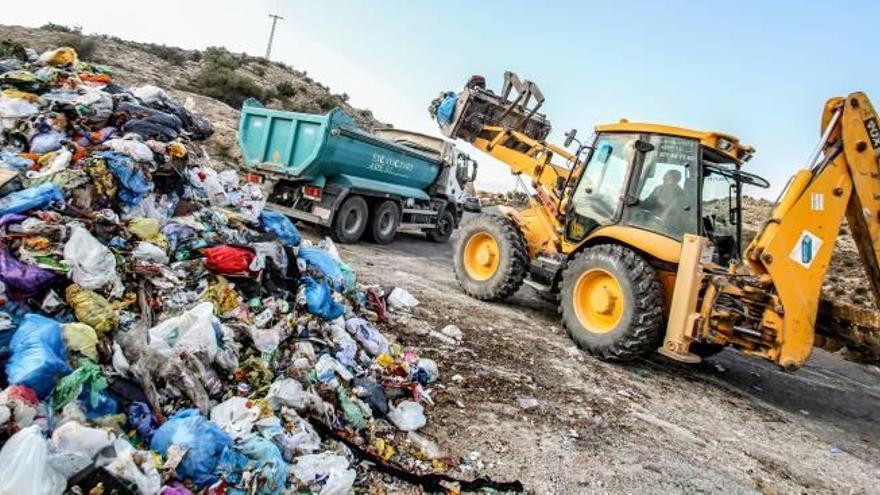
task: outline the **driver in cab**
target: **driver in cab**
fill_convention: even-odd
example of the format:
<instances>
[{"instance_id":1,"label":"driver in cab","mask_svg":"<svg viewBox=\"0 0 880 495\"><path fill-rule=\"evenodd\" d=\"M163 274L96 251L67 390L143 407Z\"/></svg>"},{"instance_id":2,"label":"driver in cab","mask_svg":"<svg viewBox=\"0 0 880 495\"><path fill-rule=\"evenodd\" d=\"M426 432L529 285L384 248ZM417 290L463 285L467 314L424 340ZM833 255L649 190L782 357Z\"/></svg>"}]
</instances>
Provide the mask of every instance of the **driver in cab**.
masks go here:
<instances>
[{"instance_id":1,"label":"driver in cab","mask_svg":"<svg viewBox=\"0 0 880 495\"><path fill-rule=\"evenodd\" d=\"M673 169L667 171L664 175L662 184L658 185L642 203L643 209L654 211L666 227L673 232L678 232L683 228L684 222L682 217L683 209L676 206L684 201L684 191L680 184L682 177L680 170Z\"/></svg>"}]
</instances>

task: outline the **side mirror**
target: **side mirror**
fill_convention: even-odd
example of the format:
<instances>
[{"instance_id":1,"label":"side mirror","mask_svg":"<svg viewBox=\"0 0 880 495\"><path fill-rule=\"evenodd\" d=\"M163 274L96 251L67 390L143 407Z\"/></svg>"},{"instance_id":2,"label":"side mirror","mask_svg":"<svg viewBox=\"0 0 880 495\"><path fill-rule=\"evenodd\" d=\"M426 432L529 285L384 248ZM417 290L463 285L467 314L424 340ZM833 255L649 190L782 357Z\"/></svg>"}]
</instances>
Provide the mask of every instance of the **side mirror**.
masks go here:
<instances>
[{"instance_id":1,"label":"side mirror","mask_svg":"<svg viewBox=\"0 0 880 495\"><path fill-rule=\"evenodd\" d=\"M567 133L565 135L566 138L564 142L564 147L569 147L575 138L577 134L577 130L576 129L572 129Z\"/></svg>"},{"instance_id":2,"label":"side mirror","mask_svg":"<svg viewBox=\"0 0 880 495\"><path fill-rule=\"evenodd\" d=\"M646 141L640 140L635 141L635 147L638 152L645 153L655 150L655 146L650 143Z\"/></svg>"}]
</instances>

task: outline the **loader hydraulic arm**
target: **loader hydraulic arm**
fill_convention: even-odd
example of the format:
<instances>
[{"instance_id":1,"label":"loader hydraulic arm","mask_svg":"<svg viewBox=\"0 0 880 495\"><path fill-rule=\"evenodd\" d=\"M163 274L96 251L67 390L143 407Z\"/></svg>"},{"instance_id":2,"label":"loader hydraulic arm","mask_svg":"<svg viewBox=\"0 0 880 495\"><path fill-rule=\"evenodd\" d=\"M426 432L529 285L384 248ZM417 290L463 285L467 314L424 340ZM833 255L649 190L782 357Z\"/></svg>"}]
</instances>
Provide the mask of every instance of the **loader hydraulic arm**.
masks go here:
<instances>
[{"instance_id":1,"label":"loader hydraulic arm","mask_svg":"<svg viewBox=\"0 0 880 495\"><path fill-rule=\"evenodd\" d=\"M687 350L693 341L733 344L744 352L765 357L788 369L800 368L809 356L816 337L816 324L821 291L843 220L847 219L876 298L880 304L880 133L877 114L864 93L854 93L845 98L832 98L826 104L822 119L822 137L806 168L793 176L770 218L745 251L744 265L725 271L705 266L682 273L687 264L684 250L679 270L683 291L674 295L663 353L684 360L694 359ZM707 280L699 309L695 313L693 307L697 288L686 282L695 278ZM845 340L848 332L840 331L840 337Z\"/></svg>"}]
</instances>

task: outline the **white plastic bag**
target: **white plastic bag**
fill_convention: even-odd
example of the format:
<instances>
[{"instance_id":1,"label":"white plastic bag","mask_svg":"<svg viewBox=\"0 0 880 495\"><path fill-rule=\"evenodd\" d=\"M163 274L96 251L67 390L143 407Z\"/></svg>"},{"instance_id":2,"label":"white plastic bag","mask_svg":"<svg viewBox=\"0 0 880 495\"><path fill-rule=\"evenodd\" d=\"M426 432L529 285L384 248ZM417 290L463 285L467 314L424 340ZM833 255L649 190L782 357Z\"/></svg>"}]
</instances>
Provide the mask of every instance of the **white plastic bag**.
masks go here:
<instances>
[{"instance_id":1,"label":"white plastic bag","mask_svg":"<svg viewBox=\"0 0 880 495\"><path fill-rule=\"evenodd\" d=\"M304 410L306 403L307 395L302 386L296 379L286 378L273 382L270 386L266 399L270 406L277 410L282 406L291 407L298 410Z\"/></svg>"},{"instance_id":2,"label":"white plastic bag","mask_svg":"<svg viewBox=\"0 0 880 495\"><path fill-rule=\"evenodd\" d=\"M142 86L131 88L132 94L143 101L143 102L148 104L167 99L167 94L165 90L156 86L147 84Z\"/></svg>"},{"instance_id":3,"label":"white plastic bag","mask_svg":"<svg viewBox=\"0 0 880 495\"><path fill-rule=\"evenodd\" d=\"M252 430L255 423L260 417L260 409L258 405L243 397L232 397L227 400L214 406L210 412L210 421L216 424L233 439L244 439Z\"/></svg>"},{"instance_id":4,"label":"white plastic bag","mask_svg":"<svg viewBox=\"0 0 880 495\"><path fill-rule=\"evenodd\" d=\"M91 465L94 458L101 450L112 445L116 436L105 430L87 427L76 421L67 421L53 432L52 441L55 451L50 457L50 464L67 479Z\"/></svg>"},{"instance_id":5,"label":"white plastic bag","mask_svg":"<svg viewBox=\"0 0 880 495\"><path fill-rule=\"evenodd\" d=\"M134 258L157 263L166 264L169 262L169 258L163 249L156 245L145 241L140 241L131 254Z\"/></svg>"},{"instance_id":6,"label":"white plastic bag","mask_svg":"<svg viewBox=\"0 0 880 495\"><path fill-rule=\"evenodd\" d=\"M388 418L402 431L414 431L426 425L426 419L424 415L424 410L422 405L416 402L410 401L403 401L396 407L392 408L388 414Z\"/></svg>"},{"instance_id":7,"label":"white plastic bag","mask_svg":"<svg viewBox=\"0 0 880 495\"><path fill-rule=\"evenodd\" d=\"M417 306L419 302L410 292L405 289L396 286L390 293L387 299L388 304L390 305L392 309L408 309Z\"/></svg>"},{"instance_id":8,"label":"white plastic bag","mask_svg":"<svg viewBox=\"0 0 880 495\"><path fill-rule=\"evenodd\" d=\"M162 480L156 468L152 463L152 458L148 451L137 457L142 461L139 465L133 456L138 452L126 440L118 439L114 443L116 454L116 459L106 467L107 471L116 477L135 483L140 494L147 495L156 495L161 488Z\"/></svg>"},{"instance_id":9,"label":"white plastic bag","mask_svg":"<svg viewBox=\"0 0 880 495\"><path fill-rule=\"evenodd\" d=\"M207 358L212 363L218 352L218 346L212 324L214 307L212 302L202 302L179 316L167 319L147 331L150 337L149 346L164 356L170 356L176 351L184 350L196 353L202 352Z\"/></svg>"},{"instance_id":10,"label":"white plastic bag","mask_svg":"<svg viewBox=\"0 0 880 495\"><path fill-rule=\"evenodd\" d=\"M350 492L355 479L355 471L349 468L349 461L341 455L327 452L317 454L310 454L296 458L296 463L292 466L292 471L295 477L302 482L311 485L320 477L328 477L319 494L323 495L344 495Z\"/></svg>"},{"instance_id":11,"label":"white plastic bag","mask_svg":"<svg viewBox=\"0 0 880 495\"><path fill-rule=\"evenodd\" d=\"M66 481L64 477L50 466L48 462L49 452L49 442L44 438L38 425L33 425L19 431L9 439L0 451L0 494L10 494L47 495L62 494L66 487Z\"/></svg>"},{"instance_id":12,"label":"white plastic bag","mask_svg":"<svg viewBox=\"0 0 880 495\"><path fill-rule=\"evenodd\" d=\"M74 225L69 239L64 246L63 257L69 263L70 269L68 275L70 279L86 289L97 290L109 284L121 288L123 287L116 271L116 260L111 250L97 240L84 228L78 225Z\"/></svg>"},{"instance_id":13,"label":"white plastic bag","mask_svg":"<svg viewBox=\"0 0 880 495\"><path fill-rule=\"evenodd\" d=\"M117 139L109 140L103 143L104 147L108 148L118 153L128 156L138 162L153 163L154 159L152 150L144 143L140 141L132 139Z\"/></svg>"}]
</instances>

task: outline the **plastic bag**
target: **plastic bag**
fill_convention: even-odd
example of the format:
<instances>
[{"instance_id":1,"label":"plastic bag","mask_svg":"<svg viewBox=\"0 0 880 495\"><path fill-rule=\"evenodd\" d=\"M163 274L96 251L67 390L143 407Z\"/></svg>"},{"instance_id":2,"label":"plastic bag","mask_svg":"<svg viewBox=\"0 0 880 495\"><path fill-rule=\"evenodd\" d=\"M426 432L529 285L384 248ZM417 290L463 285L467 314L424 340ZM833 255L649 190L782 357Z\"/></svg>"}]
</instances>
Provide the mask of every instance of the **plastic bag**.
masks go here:
<instances>
[{"instance_id":1,"label":"plastic bag","mask_svg":"<svg viewBox=\"0 0 880 495\"><path fill-rule=\"evenodd\" d=\"M119 315L105 298L96 292L86 289L77 284L72 284L65 290L65 297L68 304L73 308L76 318L81 322L92 327L100 336L119 327Z\"/></svg>"},{"instance_id":2,"label":"plastic bag","mask_svg":"<svg viewBox=\"0 0 880 495\"><path fill-rule=\"evenodd\" d=\"M127 409L127 425L135 430L141 440L149 444L151 440L157 425L154 416L146 403L140 402L132 402Z\"/></svg>"},{"instance_id":3,"label":"plastic bag","mask_svg":"<svg viewBox=\"0 0 880 495\"><path fill-rule=\"evenodd\" d=\"M66 478L70 477L91 465L96 455L103 449L112 445L116 436L105 430L87 427L75 421L68 421L55 429L52 435L52 443L54 447L54 452L50 457L50 462L53 467Z\"/></svg>"},{"instance_id":4,"label":"plastic bag","mask_svg":"<svg viewBox=\"0 0 880 495\"><path fill-rule=\"evenodd\" d=\"M296 379L286 378L271 383L266 399L269 404L273 409L278 410L281 406L290 407L299 410L303 410L306 405L307 394L304 391L302 386Z\"/></svg>"},{"instance_id":5,"label":"plastic bag","mask_svg":"<svg viewBox=\"0 0 880 495\"><path fill-rule=\"evenodd\" d=\"M32 295L38 292L50 283L56 278L56 274L52 271L46 270L37 266L23 263L17 259L5 248L0 248L0 281L11 287L16 289L26 296Z\"/></svg>"},{"instance_id":6,"label":"plastic bag","mask_svg":"<svg viewBox=\"0 0 880 495\"><path fill-rule=\"evenodd\" d=\"M209 248L205 250L206 259L205 266L214 273L228 275L241 275L246 276L251 274L249 268L255 258L255 254L250 249L224 245Z\"/></svg>"},{"instance_id":7,"label":"plastic bag","mask_svg":"<svg viewBox=\"0 0 880 495\"><path fill-rule=\"evenodd\" d=\"M162 479L153 462L150 452L138 451L126 440L118 438L113 444L116 455L115 459L106 467L107 471L116 477L134 483L137 487L138 493L144 495L157 495L162 485Z\"/></svg>"},{"instance_id":8,"label":"plastic bag","mask_svg":"<svg viewBox=\"0 0 880 495\"><path fill-rule=\"evenodd\" d=\"M444 95L444 97L437 108L436 115L436 120L441 124L449 124L452 120L454 116L457 100L455 93L449 92Z\"/></svg>"},{"instance_id":9,"label":"plastic bag","mask_svg":"<svg viewBox=\"0 0 880 495\"><path fill-rule=\"evenodd\" d=\"M228 449L224 451L217 466L217 470L232 487L247 489L249 493L255 493L263 495L279 495L284 488L287 475L287 466L278 447L269 440L260 436L252 436L235 444L234 449ZM250 491L253 487L249 484L253 482L241 475L246 471L258 473L255 491ZM237 487L241 482L245 482L246 486ZM239 489L232 492L238 493Z\"/></svg>"},{"instance_id":10,"label":"plastic bag","mask_svg":"<svg viewBox=\"0 0 880 495\"><path fill-rule=\"evenodd\" d=\"M439 375L439 369L435 361L427 358L420 358L417 362L416 366L412 371L410 378L412 381L426 385L435 381Z\"/></svg>"},{"instance_id":11,"label":"plastic bag","mask_svg":"<svg viewBox=\"0 0 880 495\"><path fill-rule=\"evenodd\" d=\"M107 388L108 384L99 367L94 363L84 358L80 363L79 367L71 373L63 377L56 386L53 393L54 405L57 409L61 409L68 403L77 398L82 392L87 391L88 403L91 407L98 407L101 402L101 392Z\"/></svg>"},{"instance_id":12,"label":"plastic bag","mask_svg":"<svg viewBox=\"0 0 880 495\"><path fill-rule=\"evenodd\" d=\"M231 445L232 441L218 426L208 421L194 409L186 409L180 411L172 416L161 426L156 430L150 443L150 448L165 455L170 447L174 445L189 450L175 470L181 478L191 478L199 487L209 485L217 481L216 467L222 452Z\"/></svg>"},{"instance_id":13,"label":"plastic bag","mask_svg":"<svg viewBox=\"0 0 880 495\"><path fill-rule=\"evenodd\" d=\"M127 207L134 207L138 205L142 199L148 195L153 189L153 182L147 179L143 171L139 165L126 156L110 152L104 152L100 154L106 161L108 168L118 182L118 197ZM152 152L145 144L140 143L150 154L152 157ZM111 140L106 143L108 143L119 140ZM131 143L135 141L123 141L129 143Z\"/></svg>"},{"instance_id":14,"label":"plastic bag","mask_svg":"<svg viewBox=\"0 0 880 495\"><path fill-rule=\"evenodd\" d=\"M395 287L390 293L387 298L387 301L391 308L396 309L408 309L417 306L419 302L410 292L403 288L399 287Z\"/></svg>"},{"instance_id":15,"label":"plastic bag","mask_svg":"<svg viewBox=\"0 0 880 495\"><path fill-rule=\"evenodd\" d=\"M248 399L241 397L232 397L218 404L211 409L209 418L211 422L216 424L234 440L245 438L252 431L255 422L259 419L261 412L258 405Z\"/></svg>"},{"instance_id":16,"label":"plastic bag","mask_svg":"<svg viewBox=\"0 0 880 495\"><path fill-rule=\"evenodd\" d=\"M327 479L318 493L322 495L343 495L350 493L356 474L354 470L349 468L349 461L343 456L328 452L316 454L311 454L298 457L291 471L298 480L315 488L320 479Z\"/></svg>"},{"instance_id":17,"label":"plastic bag","mask_svg":"<svg viewBox=\"0 0 880 495\"><path fill-rule=\"evenodd\" d=\"M47 397L54 387L58 378L70 372L61 333L60 324L55 320L31 313L26 315L13 336L10 346L12 354L6 365L6 370L9 383L25 385L33 389L40 399Z\"/></svg>"},{"instance_id":18,"label":"plastic bag","mask_svg":"<svg viewBox=\"0 0 880 495\"><path fill-rule=\"evenodd\" d=\"M298 290L297 301L306 306L308 312L317 316L330 320L337 318L343 315L345 310L340 304L333 300L330 289L324 281L318 282L307 276L299 278L300 285Z\"/></svg>"},{"instance_id":19,"label":"plastic bag","mask_svg":"<svg viewBox=\"0 0 880 495\"><path fill-rule=\"evenodd\" d=\"M145 103L149 104L156 102L160 102L168 99L168 96L165 90L156 86L147 84L145 85L131 88L131 93Z\"/></svg>"},{"instance_id":20,"label":"plastic bag","mask_svg":"<svg viewBox=\"0 0 880 495\"><path fill-rule=\"evenodd\" d=\"M313 247L301 246L297 254L297 259L305 263L305 269L323 277L335 291L345 291L346 281L341 269L334 259L326 251Z\"/></svg>"},{"instance_id":21,"label":"plastic bag","mask_svg":"<svg viewBox=\"0 0 880 495\"><path fill-rule=\"evenodd\" d=\"M48 132L39 133L30 138L30 153L39 154L41 155L47 153L57 150L62 147L62 141L67 139L65 134L53 130Z\"/></svg>"},{"instance_id":22,"label":"plastic bag","mask_svg":"<svg viewBox=\"0 0 880 495\"><path fill-rule=\"evenodd\" d=\"M62 332L65 345L68 351L76 352L96 362L98 358L96 347L98 340L95 330L86 323L74 323L62 324Z\"/></svg>"},{"instance_id":23,"label":"plastic bag","mask_svg":"<svg viewBox=\"0 0 880 495\"><path fill-rule=\"evenodd\" d=\"M132 139L111 139L104 142L103 146L111 150L116 153L127 156L138 162L153 163L153 151L144 143L140 141ZM115 171L114 174L119 178ZM112 163L111 168L112 171Z\"/></svg>"},{"instance_id":24,"label":"plastic bag","mask_svg":"<svg viewBox=\"0 0 880 495\"><path fill-rule=\"evenodd\" d=\"M259 219L262 226L265 231L273 233L287 246L298 246L301 241L301 234L290 219L285 215L279 212L271 210L264 210L260 215Z\"/></svg>"},{"instance_id":25,"label":"plastic bag","mask_svg":"<svg viewBox=\"0 0 880 495\"><path fill-rule=\"evenodd\" d=\"M35 209L43 209L55 202L64 202L64 194L58 186L52 183L45 183L40 185L12 193L0 198L0 216L11 213L20 213Z\"/></svg>"},{"instance_id":26,"label":"plastic bag","mask_svg":"<svg viewBox=\"0 0 880 495\"><path fill-rule=\"evenodd\" d=\"M162 264L166 264L170 261L168 255L159 247L154 244L141 240L131 254L133 258Z\"/></svg>"},{"instance_id":27,"label":"plastic bag","mask_svg":"<svg viewBox=\"0 0 880 495\"><path fill-rule=\"evenodd\" d=\"M403 431L414 431L426 425L426 419L424 415L424 409L422 405L416 402L410 401L403 401L393 408L392 407L387 417L392 421L397 428Z\"/></svg>"},{"instance_id":28,"label":"plastic bag","mask_svg":"<svg viewBox=\"0 0 880 495\"><path fill-rule=\"evenodd\" d=\"M61 47L56 49L44 51L38 58L38 63L60 67L73 66L77 65L78 59L77 52L72 47Z\"/></svg>"},{"instance_id":29,"label":"plastic bag","mask_svg":"<svg viewBox=\"0 0 880 495\"><path fill-rule=\"evenodd\" d=\"M179 316L166 319L149 330L149 346L164 356L170 356L174 353L182 350L197 354L202 353L209 362L213 361L218 351L218 345L213 325L214 319L214 306L212 302L202 302Z\"/></svg>"},{"instance_id":30,"label":"plastic bag","mask_svg":"<svg viewBox=\"0 0 880 495\"><path fill-rule=\"evenodd\" d=\"M0 493L5 494L49 495L62 494L66 487L66 481L64 477L50 466L48 462L49 454L49 443L41 434L39 426L33 425L19 431L8 440L0 451Z\"/></svg>"},{"instance_id":31,"label":"plastic bag","mask_svg":"<svg viewBox=\"0 0 880 495\"><path fill-rule=\"evenodd\" d=\"M116 259L110 249L96 239L84 228L78 225L74 225L69 239L63 248L63 255L70 267L68 277L76 283L87 289L97 290L111 283L115 286L121 283L116 272Z\"/></svg>"},{"instance_id":32,"label":"plastic bag","mask_svg":"<svg viewBox=\"0 0 880 495\"><path fill-rule=\"evenodd\" d=\"M416 444L419 448L423 457L428 460L433 460L442 458L443 454L439 446L431 440L413 431L409 431L407 434L407 439Z\"/></svg>"},{"instance_id":33,"label":"plastic bag","mask_svg":"<svg viewBox=\"0 0 880 495\"><path fill-rule=\"evenodd\" d=\"M361 318L352 318L346 321L346 329L354 335L368 353L372 356L376 356L389 352L389 345L385 337L378 330L365 320Z\"/></svg>"}]
</instances>

